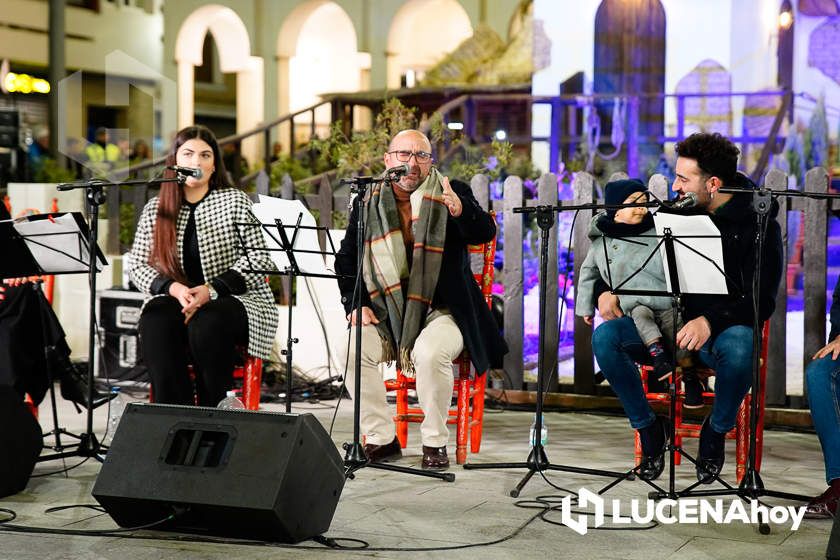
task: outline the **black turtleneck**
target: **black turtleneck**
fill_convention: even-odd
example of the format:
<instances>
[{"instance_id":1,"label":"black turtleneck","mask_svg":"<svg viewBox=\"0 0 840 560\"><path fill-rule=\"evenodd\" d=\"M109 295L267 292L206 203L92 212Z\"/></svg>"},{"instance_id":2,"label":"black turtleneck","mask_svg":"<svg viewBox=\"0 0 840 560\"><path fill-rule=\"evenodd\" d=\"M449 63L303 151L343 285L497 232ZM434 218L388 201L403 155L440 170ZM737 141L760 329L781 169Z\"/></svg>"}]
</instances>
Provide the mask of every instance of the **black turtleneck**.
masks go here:
<instances>
[{"instance_id":1,"label":"black turtleneck","mask_svg":"<svg viewBox=\"0 0 840 560\"><path fill-rule=\"evenodd\" d=\"M183 254L184 272L191 287L205 283L204 275L201 263L195 219L195 211L204 198L202 199L194 203L185 200L184 203L189 210L189 217L186 225L183 242Z\"/></svg>"}]
</instances>

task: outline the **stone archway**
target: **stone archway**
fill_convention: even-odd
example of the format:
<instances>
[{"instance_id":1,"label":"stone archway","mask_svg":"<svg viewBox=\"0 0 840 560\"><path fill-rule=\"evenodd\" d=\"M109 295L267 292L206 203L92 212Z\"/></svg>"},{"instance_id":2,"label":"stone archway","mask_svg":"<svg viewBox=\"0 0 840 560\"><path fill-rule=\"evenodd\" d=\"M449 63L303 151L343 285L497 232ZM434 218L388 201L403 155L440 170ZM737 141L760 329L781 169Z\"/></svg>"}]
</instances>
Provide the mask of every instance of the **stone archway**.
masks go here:
<instances>
[{"instance_id":1,"label":"stone archway","mask_svg":"<svg viewBox=\"0 0 840 560\"><path fill-rule=\"evenodd\" d=\"M323 93L360 91L368 86L364 77L370 70L370 54L357 52L358 37L353 22L341 6L328 0L310 0L295 8L282 24L277 41L278 69L278 113L284 115L316 104ZM330 107L322 107L315 113L315 131L320 137L326 133L330 124ZM309 126L296 127L296 143L308 140ZM311 125L311 114L304 114L295 119L295 124ZM281 131L281 138L288 138L288 127Z\"/></svg>"},{"instance_id":2,"label":"stone archway","mask_svg":"<svg viewBox=\"0 0 840 560\"><path fill-rule=\"evenodd\" d=\"M175 46L175 57L178 70L178 129L191 125L194 120L194 67L203 64L202 50L206 33L211 33L218 49L221 72L237 74L236 98L236 132L244 132L257 126L263 119L263 97L264 93L263 58L251 56L250 38L244 24L234 10L225 6L210 4L198 8L185 19L179 30ZM260 151L261 138L255 137L242 142L242 152L249 161L256 161Z\"/></svg>"},{"instance_id":3,"label":"stone archway","mask_svg":"<svg viewBox=\"0 0 840 560\"><path fill-rule=\"evenodd\" d=\"M434 65L466 39L472 36L473 30L468 14L457 0L409 0L398 11L392 21L388 38L387 67L387 87L392 88L399 88L406 76L410 87L412 79Z\"/></svg>"}]
</instances>

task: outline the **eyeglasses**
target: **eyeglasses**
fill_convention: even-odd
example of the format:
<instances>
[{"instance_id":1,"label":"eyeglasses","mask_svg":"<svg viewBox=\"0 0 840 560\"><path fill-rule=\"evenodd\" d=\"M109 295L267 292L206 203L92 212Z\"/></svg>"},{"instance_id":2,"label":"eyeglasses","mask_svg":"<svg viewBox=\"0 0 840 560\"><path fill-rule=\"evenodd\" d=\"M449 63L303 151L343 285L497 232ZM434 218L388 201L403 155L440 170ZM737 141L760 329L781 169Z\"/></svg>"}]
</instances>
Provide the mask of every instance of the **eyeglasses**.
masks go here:
<instances>
[{"instance_id":1,"label":"eyeglasses","mask_svg":"<svg viewBox=\"0 0 840 560\"><path fill-rule=\"evenodd\" d=\"M420 151L414 152L403 150L393 151L387 153L394 155L398 161L402 162L406 162L410 161L411 157L414 156L417 163L426 163L432 159L432 154L424 151Z\"/></svg>"}]
</instances>

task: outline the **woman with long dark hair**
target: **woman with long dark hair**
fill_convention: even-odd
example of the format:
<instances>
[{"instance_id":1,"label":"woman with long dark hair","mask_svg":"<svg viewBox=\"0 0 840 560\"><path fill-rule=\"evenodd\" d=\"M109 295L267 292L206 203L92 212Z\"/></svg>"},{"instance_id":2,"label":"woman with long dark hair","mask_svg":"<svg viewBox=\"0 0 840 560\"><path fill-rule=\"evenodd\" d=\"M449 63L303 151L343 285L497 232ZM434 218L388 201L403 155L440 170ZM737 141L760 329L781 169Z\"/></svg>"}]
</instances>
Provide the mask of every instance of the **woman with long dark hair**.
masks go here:
<instances>
[{"instance_id":1,"label":"woman with long dark hair","mask_svg":"<svg viewBox=\"0 0 840 560\"><path fill-rule=\"evenodd\" d=\"M143 307L139 327L142 355L149 370L156 402L175 404L194 404L196 395L199 406L215 406L232 386L232 373L238 347L246 348L249 355L268 359L279 319L272 295L264 276L247 272L251 268L265 270L274 266L265 251L250 251L249 259L238 245L239 233L249 248L265 246L259 228L237 228L236 223L254 222L248 196L230 185L216 138L207 127L190 126L177 133L165 165L200 169L200 176L187 178L183 185L173 182L162 185L159 195L148 202L139 221L129 262L131 280L143 292L154 297ZM188 364L193 364L196 376L194 387L188 375ZM170 177L175 178L174 171L167 171Z\"/></svg>"}]
</instances>

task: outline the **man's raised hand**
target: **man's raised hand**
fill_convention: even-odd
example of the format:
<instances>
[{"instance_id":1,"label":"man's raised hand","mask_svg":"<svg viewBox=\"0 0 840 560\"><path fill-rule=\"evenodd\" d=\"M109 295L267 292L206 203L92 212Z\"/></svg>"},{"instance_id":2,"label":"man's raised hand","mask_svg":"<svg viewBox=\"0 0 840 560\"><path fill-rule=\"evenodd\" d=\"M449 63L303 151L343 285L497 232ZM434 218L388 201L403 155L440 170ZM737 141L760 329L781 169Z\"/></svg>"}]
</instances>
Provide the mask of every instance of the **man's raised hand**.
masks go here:
<instances>
[{"instance_id":1,"label":"man's raised hand","mask_svg":"<svg viewBox=\"0 0 840 560\"><path fill-rule=\"evenodd\" d=\"M443 191L442 198L448 209L451 216L454 217L458 217L462 214L463 207L460 199L451 187L448 177L442 177L442 183Z\"/></svg>"}]
</instances>

